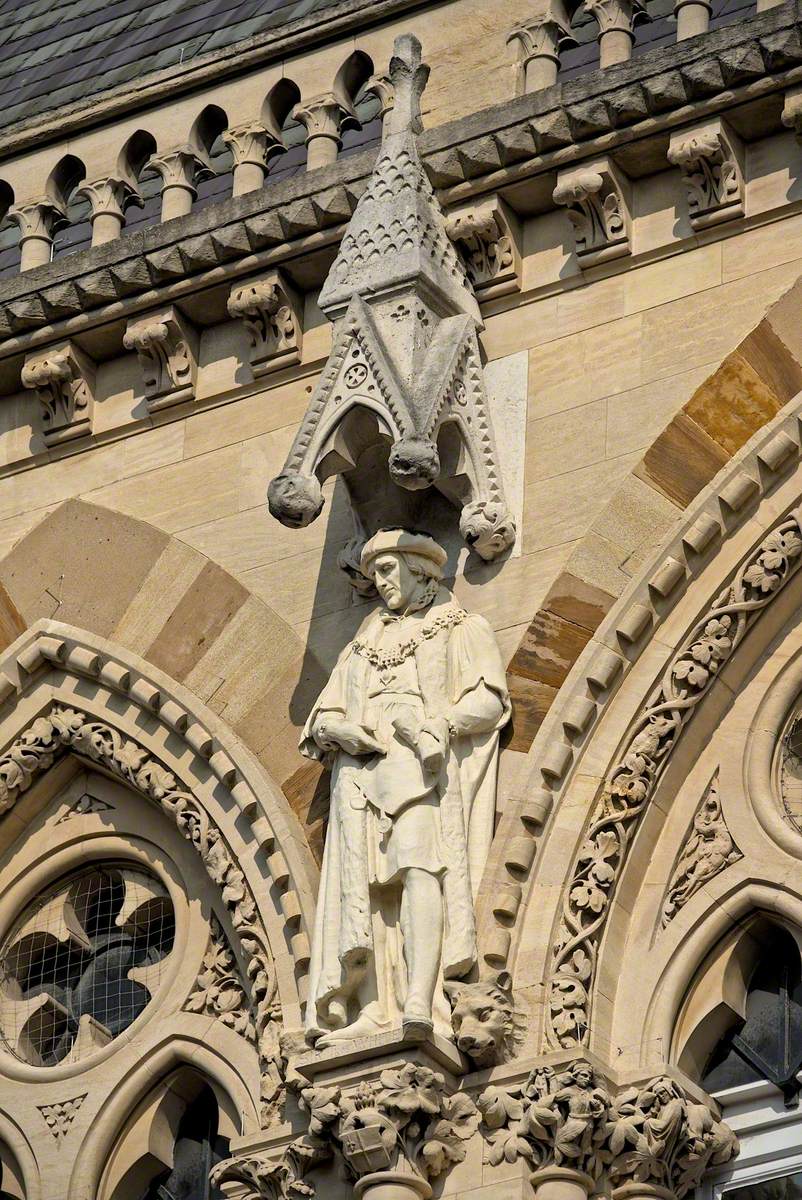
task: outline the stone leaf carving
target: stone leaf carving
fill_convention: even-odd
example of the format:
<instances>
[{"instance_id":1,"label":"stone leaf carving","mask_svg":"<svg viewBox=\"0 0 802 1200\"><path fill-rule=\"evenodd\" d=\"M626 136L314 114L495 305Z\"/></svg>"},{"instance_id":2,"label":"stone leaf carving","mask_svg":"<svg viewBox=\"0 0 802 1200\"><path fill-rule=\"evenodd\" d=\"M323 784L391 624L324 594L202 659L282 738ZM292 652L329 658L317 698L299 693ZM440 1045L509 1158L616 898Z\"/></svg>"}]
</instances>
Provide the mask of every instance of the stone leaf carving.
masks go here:
<instances>
[{"instance_id":1,"label":"stone leaf carving","mask_svg":"<svg viewBox=\"0 0 802 1200\"><path fill-rule=\"evenodd\" d=\"M587 1174L596 1182L601 1178L604 1168L611 1100L605 1084L597 1080L593 1067L585 1060L577 1060L558 1072L546 1065L533 1070L524 1084L512 1090L491 1086L479 1096L477 1103L483 1119L482 1131L487 1141L486 1159L492 1166L524 1158L536 1169L549 1165L569 1167Z\"/></svg>"},{"instance_id":2,"label":"stone leaf carving","mask_svg":"<svg viewBox=\"0 0 802 1200\"><path fill-rule=\"evenodd\" d=\"M571 1168L589 1176L599 1194L628 1182L666 1187L679 1200L698 1185L707 1168L726 1163L739 1152L737 1138L707 1105L692 1101L671 1077L656 1077L642 1087L629 1087L614 1097L587 1061L579 1060L560 1070L545 1066L535 1068L522 1086L509 1090L492 1086L481 1094L477 1103L483 1119L481 1130L486 1140L486 1159L492 1166L524 1158L535 1169L551 1166Z\"/></svg>"},{"instance_id":3,"label":"stone leaf carving","mask_svg":"<svg viewBox=\"0 0 802 1200\"><path fill-rule=\"evenodd\" d=\"M690 221L693 229L699 229L744 215L744 182L742 166L743 152L737 136L720 120L696 129L680 131L671 136L667 160L681 169L686 190Z\"/></svg>"},{"instance_id":4,"label":"stone leaf carving","mask_svg":"<svg viewBox=\"0 0 802 1200\"><path fill-rule=\"evenodd\" d=\"M69 750L128 782L132 787L158 804L199 855L209 877L219 889L245 956L256 1041L261 1067L263 1124L269 1124L284 1088L278 1029L274 1008L277 986L275 968L266 933L253 895L243 873L218 827L191 792L183 788L173 774L143 747L107 724L77 709L54 705L48 714L40 716L0 757L0 814L9 811L38 776Z\"/></svg>"},{"instance_id":5,"label":"stone leaf carving","mask_svg":"<svg viewBox=\"0 0 802 1200\"><path fill-rule=\"evenodd\" d=\"M191 323L175 308L171 306L160 311L129 322L122 341L126 349L136 351L143 377L146 401L150 411L159 410L194 398L197 375L198 335Z\"/></svg>"},{"instance_id":6,"label":"stone leaf carving","mask_svg":"<svg viewBox=\"0 0 802 1200\"><path fill-rule=\"evenodd\" d=\"M84 1093L65 1101L55 1103L50 1105L38 1106L48 1128L58 1143L66 1137L78 1111L85 1100L88 1093Z\"/></svg>"},{"instance_id":7,"label":"stone leaf carving","mask_svg":"<svg viewBox=\"0 0 802 1200\"><path fill-rule=\"evenodd\" d=\"M512 1059L523 1035L523 1014L516 1008L510 975L505 970L493 978L470 983L452 982L445 983L445 990L452 1004L452 1027L458 1047L480 1068Z\"/></svg>"},{"instance_id":8,"label":"stone leaf carving","mask_svg":"<svg viewBox=\"0 0 802 1200\"><path fill-rule=\"evenodd\" d=\"M517 218L498 196L494 196L480 203L452 210L447 219L448 234L458 250L475 291L482 298L486 299L520 290L522 262L520 248L520 231Z\"/></svg>"},{"instance_id":9,"label":"stone leaf carving","mask_svg":"<svg viewBox=\"0 0 802 1200\"><path fill-rule=\"evenodd\" d=\"M692 828L674 869L663 906L662 925L666 926L676 914L706 882L743 856L731 837L722 812L716 775L706 792L693 820Z\"/></svg>"},{"instance_id":10,"label":"stone leaf carving","mask_svg":"<svg viewBox=\"0 0 802 1200\"><path fill-rule=\"evenodd\" d=\"M666 1188L679 1200L697 1188L707 1168L728 1163L739 1151L738 1141L731 1129L719 1120L708 1105L692 1101L675 1081L665 1075L653 1079L643 1087L630 1087L615 1098L610 1111L607 1150L609 1161L608 1173L614 1185L632 1181Z\"/></svg>"},{"instance_id":11,"label":"stone leaf carving","mask_svg":"<svg viewBox=\"0 0 802 1200\"><path fill-rule=\"evenodd\" d=\"M88 793L85 793L78 798L56 822L57 825L80 816L94 815L102 812L114 810L114 806L106 801L93 796Z\"/></svg>"},{"instance_id":12,"label":"stone leaf carving","mask_svg":"<svg viewBox=\"0 0 802 1200\"><path fill-rule=\"evenodd\" d=\"M446 1094L444 1077L434 1070L409 1062L401 1067L383 1070L378 1079L347 1090L335 1085L302 1087L298 1103L308 1116L308 1131L289 1146L278 1160L262 1154L229 1159L215 1167L210 1178L215 1186L233 1180L253 1186L252 1196L280 1199L316 1195L315 1188L303 1179L311 1168L338 1156L344 1163L350 1177L355 1180L379 1172L400 1171L421 1181L437 1177L466 1158L466 1144L478 1127L481 1115L468 1093Z\"/></svg>"},{"instance_id":13,"label":"stone leaf carving","mask_svg":"<svg viewBox=\"0 0 802 1200\"><path fill-rule=\"evenodd\" d=\"M549 990L548 1041L552 1047L572 1048L587 1040L597 953L617 881L638 822L685 727L719 671L750 628L800 566L802 551L802 517L797 509L775 526L737 571L733 580L697 623L667 665L661 684L631 728L623 755L610 772L594 808L588 832L576 858L564 896L562 915L554 944Z\"/></svg>"},{"instance_id":14,"label":"stone leaf carving","mask_svg":"<svg viewBox=\"0 0 802 1200\"><path fill-rule=\"evenodd\" d=\"M334 324L332 349L282 470L268 488L270 513L287 526L302 528L318 517L323 507L322 481L340 473L351 501L355 535L365 536L410 512L417 507L407 494L435 487L463 514L460 529L480 556L491 559L510 549L516 528L504 496L477 335L482 322L472 285L448 235L446 221L419 156L420 100L428 75L416 38L398 38L390 69L395 104L385 117L383 142L369 184L360 198L319 297L320 307ZM513 270L500 228L494 215L492 222L477 219L468 234L477 273Z\"/></svg>"},{"instance_id":15,"label":"stone leaf carving","mask_svg":"<svg viewBox=\"0 0 802 1200\"><path fill-rule=\"evenodd\" d=\"M554 203L565 207L574 229L576 257L582 269L631 253L629 199L629 187L610 161L604 158L579 168L560 172L553 196Z\"/></svg>"},{"instance_id":16,"label":"stone leaf carving","mask_svg":"<svg viewBox=\"0 0 802 1200\"><path fill-rule=\"evenodd\" d=\"M229 944L222 926L217 917L212 914L208 946L199 974L192 991L183 1006L185 1011L200 1013L211 1016L252 1042L256 1040L255 1026L243 983L240 977L235 955Z\"/></svg>"},{"instance_id":17,"label":"stone leaf carving","mask_svg":"<svg viewBox=\"0 0 802 1200\"><path fill-rule=\"evenodd\" d=\"M274 271L262 277L234 287L228 301L228 312L231 317L241 319L248 333L250 342L250 366L255 378L301 361L302 343L302 304L295 290L281 271Z\"/></svg>"},{"instance_id":18,"label":"stone leaf carving","mask_svg":"<svg viewBox=\"0 0 802 1200\"><path fill-rule=\"evenodd\" d=\"M21 379L24 388L35 390L41 407L44 440L49 446L91 434L91 430L96 376L96 363L71 340L28 355L22 368Z\"/></svg>"}]
</instances>

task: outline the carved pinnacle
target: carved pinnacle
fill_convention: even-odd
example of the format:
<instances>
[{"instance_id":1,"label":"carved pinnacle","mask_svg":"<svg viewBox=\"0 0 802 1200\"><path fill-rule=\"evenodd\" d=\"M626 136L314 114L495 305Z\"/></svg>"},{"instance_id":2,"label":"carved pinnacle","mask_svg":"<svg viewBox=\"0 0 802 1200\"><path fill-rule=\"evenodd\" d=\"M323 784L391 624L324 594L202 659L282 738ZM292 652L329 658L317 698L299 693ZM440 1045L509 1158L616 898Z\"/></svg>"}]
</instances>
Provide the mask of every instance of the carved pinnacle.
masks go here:
<instances>
[{"instance_id":1,"label":"carved pinnacle","mask_svg":"<svg viewBox=\"0 0 802 1200\"><path fill-rule=\"evenodd\" d=\"M422 62L422 50L420 41L413 34L405 34L395 38L393 55L390 60L389 73L394 93L394 105L388 116L388 134L411 132L416 135L422 131L420 100L429 78L429 66Z\"/></svg>"}]
</instances>

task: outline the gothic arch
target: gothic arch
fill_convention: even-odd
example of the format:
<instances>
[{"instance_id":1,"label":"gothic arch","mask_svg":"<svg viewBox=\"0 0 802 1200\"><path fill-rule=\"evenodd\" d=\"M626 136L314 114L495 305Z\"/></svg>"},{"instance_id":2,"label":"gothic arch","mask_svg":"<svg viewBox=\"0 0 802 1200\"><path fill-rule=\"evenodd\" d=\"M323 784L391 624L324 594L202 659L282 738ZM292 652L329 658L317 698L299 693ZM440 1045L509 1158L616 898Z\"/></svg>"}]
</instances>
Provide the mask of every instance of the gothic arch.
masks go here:
<instances>
[{"instance_id":1,"label":"gothic arch","mask_svg":"<svg viewBox=\"0 0 802 1200\"><path fill-rule=\"evenodd\" d=\"M499 889L494 904L496 918L507 916L505 936L494 941L490 921L485 921L484 961L500 962L511 940L518 986L527 994L540 1031L533 1047L569 1048L582 1043L606 1051L612 1033L611 1012L628 923L650 851L648 828L662 819L682 776L743 685L757 671L773 643L793 622L802 600L800 500L798 401L793 401L759 432L699 496L634 580L584 650L563 688L548 727L552 740L538 738L533 751L532 791L523 800L521 814L529 840L500 842L501 853L521 880L536 851L532 832L544 827L523 920ZM537 774L545 786L537 793Z\"/></svg>"}]
</instances>

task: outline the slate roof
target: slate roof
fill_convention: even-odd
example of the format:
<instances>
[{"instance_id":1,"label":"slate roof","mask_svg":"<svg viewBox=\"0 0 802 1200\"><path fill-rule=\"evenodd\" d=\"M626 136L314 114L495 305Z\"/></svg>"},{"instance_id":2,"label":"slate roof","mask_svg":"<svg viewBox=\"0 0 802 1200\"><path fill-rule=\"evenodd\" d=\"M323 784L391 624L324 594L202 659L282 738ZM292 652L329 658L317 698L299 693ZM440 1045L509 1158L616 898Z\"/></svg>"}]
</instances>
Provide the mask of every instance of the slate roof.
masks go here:
<instances>
[{"instance_id":1,"label":"slate roof","mask_svg":"<svg viewBox=\"0 0 802 1200\"><path fill-rule=\"evenodd\" d=\"M174 66L274 29L333 6L338 0L0 0L0 129L45 112L78 102L147 74Z\"/></svg>"}]
</instances>

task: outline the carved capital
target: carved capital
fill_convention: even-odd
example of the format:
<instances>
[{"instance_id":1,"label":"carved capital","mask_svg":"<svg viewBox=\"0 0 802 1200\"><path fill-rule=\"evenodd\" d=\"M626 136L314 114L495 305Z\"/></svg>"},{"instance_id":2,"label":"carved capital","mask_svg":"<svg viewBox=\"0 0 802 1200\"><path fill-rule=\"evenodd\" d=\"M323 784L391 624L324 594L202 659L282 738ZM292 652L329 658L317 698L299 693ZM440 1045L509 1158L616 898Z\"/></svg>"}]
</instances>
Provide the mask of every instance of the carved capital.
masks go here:
<instances>
[{"instance_id":1,"label":"carved capital","mask_svg":"<svg viewBox=\"0 0 802 1200\"><path fill-rule=\"evenodd\" d=\"M73 342L68 341L28 355L22 368L21 379L23 386L36 391L41 408L45 442L50 446L90 434L91 428L96 372L96 366L93 360Z\"/></svg>"},{"instance_id":2,"label":"carved capital","mask_svg":"<svg viewBox=\"0 0 802 1200\"><path fill-rule=\"evenodd\" d=\"M129 322L122 342L126 349L136 351L142 371L146 399L149 410L157 410L194 398L197 374L198 335L191 323L176 309L172 306Z\"/></svg>"},{"instance_id":3,"label":"carved capital","mask_svg":"<svg viewBox=\"0 0 802 1200\"><path fill-rule=\"evenodd\" d=\"M575 42L571 33L571 21L564 0L552 0L548 11L518 24L511 29L507 38L507 44L513 47L518 62L517 89L519 93L550 85L556 81L561 51Z\"/></svg>"},{"instance_id":4,"label":"carved capital","mask_svg":"<svg viewBox=\"0 0 802 1200\"><path fill-rule=\"evenodd\" d=\"M190 193L194 200L197 190L197 184L202 180L210 177L214 174L208 162L189 146L183 146L160 155L152 156L148 161L148 167L156 171L161 178L163 189L178 188Z\"/></svg>"},{"instance_id":5,"label":"carved capital","mask_svg":"<svg viewBox=\"0 0 802 1200\"><path fill-rule=\"evenodd\" d=\"M545 1065L534 1069L524 1084L512 1089L490 1086L477 1099L486 1145L485 1160L493 1166L523 1158L538 1172L548 1168L569 1169L587 1176L595 1191L626 1195L625 1186L637 1182L639 1195L654 1188L657 1194L681 1199L697 1186L707 1168L728 1162L738 1151L737 1139L709 1105L692 1100L675 1080L665 1075L613 1095L607 1083L599 1078L589 1062L579 1059L560 1069Z\"/></svg>"},{"instance_id":6,"label":"carved capital","mask_svg":"<svg viewBox=\"0 0 802 1200\"><path fill-rule=\"evenodd\" d=\"M227 130L221 137L231 151L235 168L247 164L251 164L266 168L268 156L271 151L283 146L281 140L258 122L251 122Z\"/></svg>"},{"instance_id":7,"label":"carved capital","mask_svg":"<svg viewBox=\"0 0 802 1200\"><path fill-rule=\"evenodd\" d=\"M580 168L560 172L553 196L555 204L566 207L570 219L574 227L576 256L582 269L631 253L629 190L628 183L608 159L599 159Z\"/></svg>"},{"instance_id":8,"label":"carved capital","mask_svg":"<svg viewBox=\"0 0 802 1200\"><path fill-rule=\"evenodd\" d=\"M332 92L320 95L295 106L292 117L305 127L307 142L319 137L329 139L340 145L341 134L349 125L356 127L358 123L353 109L343 103L342 99Z\"/></svg>"},{"instance_id":9,"label":"carved capital","mask_svg":"<svg viewBox=\"0 0 802 1200\"><path fill-rule=\"evenodd\" d=\"M743 216L745 211L744 200L743 149L737 136L722 120L718 119L692 129L681 130L672 135L668 151L668 161L680 168L686 190L690 221L693 228L700 229Z\"/></svg>"},{"instance_id":10,"label":"carved capital","mask_svg":"<svg viewBox=\"0 0 802 1200\"><path fill-rule=\"evenodd\" d=\"M228 302L228 313L233 318L242 320L250 338L250 363L253 375L257 377L300 362L303 336L302 319L303 308L300 298L283 273L278 270L244 284L239 284L232 288Z\"/></svg>"},{"instance_id":11,"label":"carved capital","mask_svg":"<svg viewBox=\"0 0 802 1200\"><path fill-rule=\"evenodd\" d=\"M521 270L520 227L516 216L499 197L494 196L484 201L452 210L447 219L446 225L449 236L459 251L469 277L478 296L485 299L521 290Z\"/></svg>"},{"instance_id":12,"label":"carved capital","mask_svg":"<svg viewBox=\"0 0 802 1200\"><path fill-rule=\"evenodd\" d=\"M388 74L374 74L365 86L364 95L371 95L377 98L380 106L378 115L384 124L385 116L394 108L394 91L392 82Z\"/></svg>"},{"instance_id":13,"label":"carved capital","mask_svg":"<svg viewBox=\"0 0 802 1200\"><path fill-rule=\"evenodd\" d=\"M626 33L634 42L634 26L637 19L646 14L645 5L639 0L585 0L585 8L597 23L600 38L613 31Z\"/></svg>"},{"instance_id":14,"label":"carved capital","mask_svg":"<svg viewBox=\"0 0 802 1200\"><path fill-rule=\"evenodd\" d=\"M113 216L123 223L126 208L132 205L142 206L143 200L134 187L128 182L119 178L107 177L91 183L83 184L75 193L88 199L91 207L91 220L93 224L98 217L104 215Z\"/></svg>"},{"instance_id":15,"label":"carved capital","mask_svg":"<svg viewBox=\"0 0 802 1200\"><path fill-rule=\"evenodd\" d=\"M7 216L20 228L20 242L23 243L31 238L51 242L56 232L68 223L63 208L50 199L44 198L19 205L11 206Z\"/></svg>"}]
</instances>

